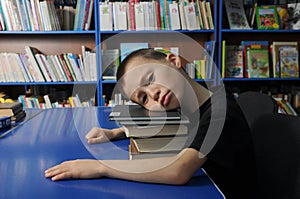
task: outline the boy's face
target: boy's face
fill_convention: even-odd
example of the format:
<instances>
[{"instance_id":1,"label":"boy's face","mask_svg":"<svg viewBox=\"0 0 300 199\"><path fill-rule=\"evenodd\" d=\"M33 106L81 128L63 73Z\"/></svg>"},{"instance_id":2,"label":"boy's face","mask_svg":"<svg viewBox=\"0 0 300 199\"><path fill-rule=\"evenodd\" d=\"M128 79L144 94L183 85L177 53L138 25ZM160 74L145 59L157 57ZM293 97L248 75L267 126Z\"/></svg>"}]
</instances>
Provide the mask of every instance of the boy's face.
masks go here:
<instances>
[{"instance_id":1,"label":"boy's face","mask_svg":"<svg viewBox=\"0 0 300 199\"><path fill-rule=\"evenodd\" d=\"M184 86L183 88L184 77L178 68L175 67L171 62L163 61L150 60L141 58L135 58L130 60L126 66L125 73L121 80L122 89L125 95L133 101L141 105L147 109L155 111L170 110L178 108L184 93Z\"/></svg>"}]
</instances>

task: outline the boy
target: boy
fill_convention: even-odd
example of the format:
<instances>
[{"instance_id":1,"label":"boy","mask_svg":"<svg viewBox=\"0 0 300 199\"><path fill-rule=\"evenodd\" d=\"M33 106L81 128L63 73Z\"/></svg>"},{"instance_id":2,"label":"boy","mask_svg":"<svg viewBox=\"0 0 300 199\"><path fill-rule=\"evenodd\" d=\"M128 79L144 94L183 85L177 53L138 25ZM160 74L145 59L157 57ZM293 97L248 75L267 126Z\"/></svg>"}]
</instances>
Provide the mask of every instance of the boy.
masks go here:
<instances>
[{"instance_id":1,"label":"boy","mask_svg":"<svg viewBox=\"0 0 300 199\"><path fill-rule=\"evenodd\" d=\"M82 160L68 161L53 167L45 171L45 177L51 177L53 181L68 178L96 178L107 177L124 179L143 182L182 185L186 183L200 167L203 167L227 198L251 198L255 187L255 165L250 131L246 121L240 109L231 95L226 95L222 88L214 92L210 91L191 79L182 68L180 58L172 54L167 55L157 52L152 49L141 49L130 54L122 62L117 72L118 86L126 97L150 110L169 110L179 108L188 116L191 122L189 128L189 140L178 156L138 160ZM120 128L111 130L98 128L93 128L86 137L89 143L96 143L124 137L124 131Z\"/></svg>"}]
</instances>

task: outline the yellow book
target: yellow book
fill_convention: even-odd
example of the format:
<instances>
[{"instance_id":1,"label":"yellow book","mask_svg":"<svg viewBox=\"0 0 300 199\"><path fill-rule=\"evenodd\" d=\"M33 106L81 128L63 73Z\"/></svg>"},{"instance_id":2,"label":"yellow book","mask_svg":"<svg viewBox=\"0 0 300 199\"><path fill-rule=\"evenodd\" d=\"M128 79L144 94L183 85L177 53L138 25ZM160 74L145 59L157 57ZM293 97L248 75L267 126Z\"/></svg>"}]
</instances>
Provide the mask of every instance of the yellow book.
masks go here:
<instances>
[{"instance_id":1,"label":"yellow book","mask_svg":"<svg viewBox=\"0 0 300 199\"><path fill-rule=\"evenodd\" d=\"M226 53L225 50L226 46L226 42L224 39L222 42L222 66L221 77L224 78L225 76L225 63L226 65L225 61L225 57Z\"/></svg>"}]
</instances>

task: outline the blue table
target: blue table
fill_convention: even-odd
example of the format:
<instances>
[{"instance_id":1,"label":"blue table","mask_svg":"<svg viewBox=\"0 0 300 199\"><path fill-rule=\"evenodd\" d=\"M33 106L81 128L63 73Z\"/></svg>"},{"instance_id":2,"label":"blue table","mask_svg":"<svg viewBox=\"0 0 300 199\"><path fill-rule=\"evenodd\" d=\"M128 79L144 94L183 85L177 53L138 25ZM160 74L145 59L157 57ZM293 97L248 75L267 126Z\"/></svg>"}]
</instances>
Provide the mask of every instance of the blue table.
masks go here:
<instances>
[{"instance_id":1,"label":"blue table","mask_svg":"<svg viewBox=\"0 0 300 199\"><path fill-rule=\"evenodd\" d=\"M94 199L99 198L135 198L139 199L143 198L191 198L214 199L223 198L223 196L201 168L188 184L181 186L163 185L133 182L124 180L113 179L69 180L52 182L51 180L44 177L44 170L63 161L82 158L113 159L128 159L128 139L107 143L92 145L88 145L84 137L87 132L94 126L100 126L106 128L116 127L116 124L108 121L109 108L97 108L80 108L72 109L68 108L60 109L51 109L43 111L13 130L4 137L0 139L0 198L10 199L19 198L25 199L26 198L73 198L90 198Z\"/></svg>"}]
</instances>

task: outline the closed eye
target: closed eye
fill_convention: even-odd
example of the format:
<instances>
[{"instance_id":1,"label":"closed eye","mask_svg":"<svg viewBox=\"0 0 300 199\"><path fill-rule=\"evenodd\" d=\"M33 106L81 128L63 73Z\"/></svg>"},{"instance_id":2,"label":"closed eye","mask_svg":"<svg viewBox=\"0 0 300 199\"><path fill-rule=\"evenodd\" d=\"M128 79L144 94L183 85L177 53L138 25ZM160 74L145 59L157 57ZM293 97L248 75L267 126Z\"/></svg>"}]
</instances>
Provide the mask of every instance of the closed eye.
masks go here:
<instances>
[{"instance_id":1,"label":"closed eye","mask_svg":"<svg viewBox=\"0 0 300 199\"><path fill-rule=\"evenodd\" d=\"M147 95L145 93L142 99L142 103L145 104L146 104L147 100Z\"/></svg>"},{"instance_id":2,"label":"closed eye","mask_svg":"<svg viewBox=\"0 0 300 199\"><path fill-rule=\"evenodd\" d=\"M153 73L151 73L148 78L145 84L145 86L147 85L151 85L149 84L153 83L154 79L154 77Z\"/></svg>"}]
</instances>

